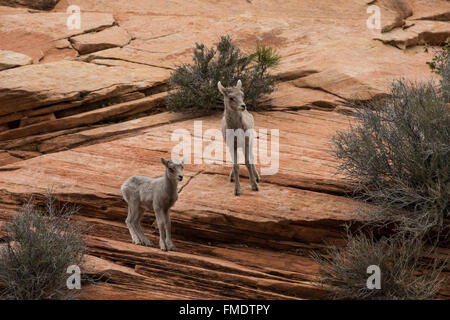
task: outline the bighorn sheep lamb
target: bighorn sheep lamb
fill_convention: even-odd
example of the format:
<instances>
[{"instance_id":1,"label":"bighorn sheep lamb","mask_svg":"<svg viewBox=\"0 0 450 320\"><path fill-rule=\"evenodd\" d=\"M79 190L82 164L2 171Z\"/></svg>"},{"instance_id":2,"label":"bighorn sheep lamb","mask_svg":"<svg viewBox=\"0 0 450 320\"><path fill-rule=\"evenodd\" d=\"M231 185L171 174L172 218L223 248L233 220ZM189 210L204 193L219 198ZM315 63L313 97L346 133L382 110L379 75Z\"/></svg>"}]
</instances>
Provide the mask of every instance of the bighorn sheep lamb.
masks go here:
<instances>
[{"instance_id":1,"label":"bighorn sheep lamb","mask_svg":"<svg viewBox=\"0 0 450 320\"><path fill-rule=\"evenodd\" d=\"M123 183L121 189L124 199L128 204L128 215L126 219L126 223L132 238L133 243L149 246L152 245L150 241L144 234L140 225L140 221L146 209L155 213L157 223L160 235L160 248L164 251L174 251L175 247L171 238L171 222L169 214L169 209L174 205L178 198L178 193L177 189L178 181L182 181L183 177L183 160L167 160L160 158L165 167L165 172L164 176L153 178L142 176L133 176Z\"/></svg>"},{"instance_id":2,"label":"bighorn sheep lamb","mask_svg":"<svg viewBox=\"0 0 450 320\"><path fill-rule=\"evenodd\" d=\"M248 170L252 190L259 191L257 182L260 181L253 159L252 142L254 127L254 120L252 115L246 110L246 106L244 102L244 94L242 90L242 84L240 79L235 87L223 87L219 80L218 87L224 98L224 114L222 120L222 130L223 136L232 155L233 161L233 167L230 174L230 182L235 181L235 188L234 193L236 196L240 195L239 168L237 150L244 147L245 163ZM233 133L227 140L227 131ZM242 142L245 137L245 144ZM249 137L248 133L251 133Z\"/></svg>"}]
</instances>

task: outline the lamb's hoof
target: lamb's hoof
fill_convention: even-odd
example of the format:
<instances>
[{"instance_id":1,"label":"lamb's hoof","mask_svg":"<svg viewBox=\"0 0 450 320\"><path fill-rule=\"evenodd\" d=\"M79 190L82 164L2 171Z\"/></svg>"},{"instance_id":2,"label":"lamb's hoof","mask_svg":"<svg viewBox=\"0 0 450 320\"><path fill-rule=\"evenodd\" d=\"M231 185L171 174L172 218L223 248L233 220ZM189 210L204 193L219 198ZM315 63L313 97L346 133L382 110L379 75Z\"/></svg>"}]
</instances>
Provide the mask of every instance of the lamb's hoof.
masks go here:
<instances>
[{"instance_id":1,"label":"lamb's hoof","mask_svg":"<svg viewBox=\"0 0 450 320\"><path fill-rule=\"evenodd\" d=\"M151 244L150 240L144 241L137 240L139 241L133 241L134 244L144 246L153 247L152 242Z\"/></svg>"},{"instance_id":2,"label":"lamb's hoof","mask_svg":"<svg viewBox=\"0 0 450 320\"><path fill-rule=\"evenodd\" d=\"M235 196L240 196L240 190L235 190L234 193Z\"/></svg>"},{"instance_id":3,"label":"lamb's hoof","mask_svg":"<svg viewBox=\"0 0 450 320\"><path fill-rule=\"evenodd\" d=\"M172 243L171 243L166 246L168 251L176 251L176 248L174 244Z\"/></svg>"},{"instance_id":4,"label":"lamb's hoof","mask_svg":"<svg viewBox=\"0 0 450 320\"><path fill-rule=\"evenodd\" d=\"M160 249L163 251L167 251L167 249L166 244L162 241L160 241Z\"/></svg>"},{"instance_id":5,"label":"lamb's hoof","mask_svg":"<svg viewBox=\"0 0 450 320\"><path fill-rule=\"evenodd\" d=\"M252 185L252 190L255 191L259 191L259 189L258 185L254 184L256 185Z\"/></svg>"},{"instance_id":6,"label":"lamb's hoof","mask_svg":"<svg viewBox=\"0 0 450 320\"><path fill-rule=\"evenodd\" d=\"M153 246L152 242L148 239L143 239L143 242L142 240L141 245L150 247L154 247Z\"/></svg>"}]
</instances>

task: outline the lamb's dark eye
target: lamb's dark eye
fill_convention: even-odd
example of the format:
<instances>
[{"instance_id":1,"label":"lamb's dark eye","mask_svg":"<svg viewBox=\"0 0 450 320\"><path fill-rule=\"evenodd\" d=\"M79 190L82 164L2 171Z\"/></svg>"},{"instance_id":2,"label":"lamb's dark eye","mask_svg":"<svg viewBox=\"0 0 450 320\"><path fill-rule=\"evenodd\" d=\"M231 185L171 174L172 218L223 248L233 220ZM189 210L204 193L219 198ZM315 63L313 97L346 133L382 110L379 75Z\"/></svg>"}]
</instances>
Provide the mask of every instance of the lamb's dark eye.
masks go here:
<instances>
[{"instance_id":1,"label":"lamb's dark eye","mask_svg":"<svg viewBox=\"0 0 450 320\"><path fill-rule=\"evenodd\" d=\"M230 97L230 101L234 101L234 98L232 97Z\"/></svg>"}]
</instances>

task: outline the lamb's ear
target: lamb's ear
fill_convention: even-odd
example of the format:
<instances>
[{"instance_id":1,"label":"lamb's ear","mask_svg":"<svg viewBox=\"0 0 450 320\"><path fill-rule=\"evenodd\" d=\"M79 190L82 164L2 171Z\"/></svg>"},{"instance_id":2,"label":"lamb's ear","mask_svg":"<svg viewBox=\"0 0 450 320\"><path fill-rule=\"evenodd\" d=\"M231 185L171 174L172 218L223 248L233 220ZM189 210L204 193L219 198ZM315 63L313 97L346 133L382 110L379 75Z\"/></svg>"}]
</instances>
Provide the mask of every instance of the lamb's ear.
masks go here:
<instances>
[{"instance_id":1,"label":"lamb's ear","mask_svg":"<svg viewBox=\"0 0 450 320\"><path fill-rule=\"evenodd\" d=\"M217 85L218 86L218 90L224 95L226 95L225 89L222 85L220 81L219 81Z\"/></svg>"},{"instance_id":2,"label":"lamb's ear","mask_svg":"<svg viewBox=\"0 0 450 320\"><path fill-rule=\"evenodd\" d=\"M168 165L168 160L164 159L165 158L160 158L161 161L163 165L167 167Z\"/></svg>"},{"instance_id":3,"label":"lamb's ear","mask_svg":"<svg viewBox=\"0 0 450 320\"><path fill-rule=\"evenodd\" d=\"M237 81L237 83L235 87L240 90L242 87L242 83L240 79Z\"/></svg>"}]
</instances>

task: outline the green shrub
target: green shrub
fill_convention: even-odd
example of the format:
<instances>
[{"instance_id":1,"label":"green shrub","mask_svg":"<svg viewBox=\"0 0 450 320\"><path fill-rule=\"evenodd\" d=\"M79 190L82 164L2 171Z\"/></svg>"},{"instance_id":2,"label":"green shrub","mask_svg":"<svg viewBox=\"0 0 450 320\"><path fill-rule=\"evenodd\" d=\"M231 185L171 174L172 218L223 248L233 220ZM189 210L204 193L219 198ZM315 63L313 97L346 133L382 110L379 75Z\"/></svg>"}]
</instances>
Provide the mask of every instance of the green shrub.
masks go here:
<instances>
[{"instance_id":1,"label":"green shrub","mask_svg":"<svg viewBox=\"0 0 450 320\"><path fill-rule=\"evenodd\" d=\"M7 226L7 234L10 242L0 250L0 299L7 299L31 300L38 299L66 299L75 297L79 290L68 290L66 284L68 277L67 268L72 265L80 266L85 250L85 245L82 239L82 230L80 226L71 222L72 215L76 213L78 209L67 206L57 207L53 198L48 196L46 211L42 212L30 201L12 221Z\"/></svg>"},{"instance_id":2,"label":"green shrub","mask_svg":"<svg viewBox=\"0 0 450 320\"><path fill-rule=\"evenodd\" d=\"M273 49L262 45L258 45L254 54L245 54L232 43L232 39L228 36L222 36L216 48L206 48L204 44L196 44L194 51L193 64L185 64L178 67L171 75L169 85L172 90L167 97L169 111L193 111L205 114L218 109L223 109L223 97L217 89L218 80L225 86L235 85L237 80L241 79L247 105L250 110L255 109L262 96L273 92L276 82L276 78L268 73L268 69L277 66L281 59Z\"/></svg>"},{"instance_id":3,"label":"green shrub","mask_svg":"<svg viewBox=\"0 0 450 320\"><path fill-rule=\"evenodd\" d=\"M431 71L437 74L441 74L445 67L445 64L448 64L449 60L450 52L450 38L447 38L446 42L443 45L443 46L432 59L432 61L426 63L430 66ZM425 52L428 52L428 44L425 48Z\"/></svg>"},{"instance_id":4,"label":"green shrub","mask_svg":"<svg viewBox=\"0 0 450 320\"><path fill-rule=\"evenodd\" d=\"M365 235L361 233L355 236L349 233L347 235L348 241L346 246L342 248L332 246L324 256L313 254L312 256L321 268L323 275L319 276L320 286L330 291L333 299L356 299L360 300L369 299L430 299L436 296L444 280L440 275L447 262L438 259L433 262L426 258L433 253L433 249L426 250L420 238L399 236L391 238L385 238L375 241L373 235ZM367 272L367 268L372 265L380 267L380 289L367 289L367 281L371 274Z\"/></svg>"},{"instance_id":5,"label":"green shrub","mask_svg":"<svg viewBox=\"0 0 450 320\"><path fill-rule=\"evenodd\" d=\"M388 98L356 106L356 124L351 127L349 131L339 132L333 139L336 157L343 161L339 168L349 177L355 188L356 194L361 195L363 199L373 202L380 208L381 215L373 213L372 217L376 220L385 218L389 220L401 219L400 229L420 233L425 229L440 231L445 227L444 218L449 218L450 178L450 117L448 107L448 62L443 64L441 85L434 82L415 84L401 80L394 82Z\"/></svg>"}]
</instances>

